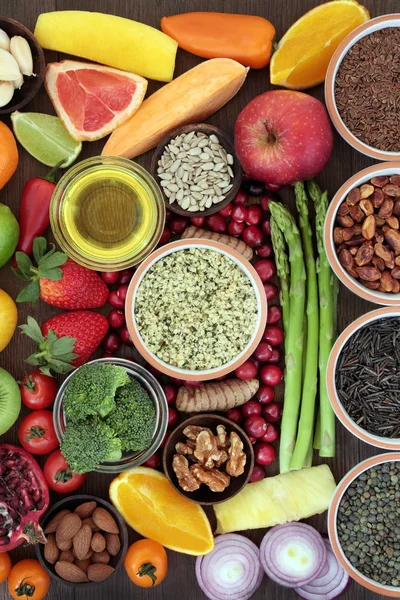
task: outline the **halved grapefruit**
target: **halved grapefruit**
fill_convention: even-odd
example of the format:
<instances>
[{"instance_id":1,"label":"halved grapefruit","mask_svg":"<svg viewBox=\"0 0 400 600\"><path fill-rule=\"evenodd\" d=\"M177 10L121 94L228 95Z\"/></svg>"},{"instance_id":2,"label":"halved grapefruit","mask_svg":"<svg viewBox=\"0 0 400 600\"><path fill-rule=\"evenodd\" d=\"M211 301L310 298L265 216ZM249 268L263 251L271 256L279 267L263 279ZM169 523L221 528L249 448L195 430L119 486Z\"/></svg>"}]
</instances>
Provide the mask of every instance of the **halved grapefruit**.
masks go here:
<instances>
[{"instance_id":1,"label":"halved grapefruit","mask_svg":"<svg viewBox=\"0 0 400 600\"><path fill-rule=\"evenodd\" d=\"M129 119L140 106L144 98L147 87L147 80L137 75L106 66L69 60L65 60L60 62L47 64L44 81L45 87L57 114L73 138L79 141L92 141L102 138Z\"/></svg>"}]
</instances>

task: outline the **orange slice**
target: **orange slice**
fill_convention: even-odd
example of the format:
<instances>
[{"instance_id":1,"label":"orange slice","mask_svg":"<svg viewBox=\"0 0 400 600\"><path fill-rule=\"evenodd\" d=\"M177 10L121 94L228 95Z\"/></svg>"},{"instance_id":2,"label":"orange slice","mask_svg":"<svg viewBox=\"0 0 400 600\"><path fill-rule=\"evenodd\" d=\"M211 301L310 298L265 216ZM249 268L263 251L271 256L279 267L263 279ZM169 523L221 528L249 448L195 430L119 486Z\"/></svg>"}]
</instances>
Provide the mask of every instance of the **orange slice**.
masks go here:
<instances>
[{"instance_id":1,"label":"orange slice","mask_svg":"<svg viewBox=\"0 0 400 600\"><path fill-rule=\"evenodd\" d=\"M334 52L343 39L353 30L361 24L370 19L367 9L353 0L332 0L309 11L293 24L280 41L270 63L270 78L272 84L298 90L312 87L324 81L329 62Z\"/></svg>"},{"instance_id":2,"label":"orange slice","mask_svg":"<svg viewBox=\"0 0 400 600\"><path fill-rule=\"evenodd\" d=\"M156 541L168 548L183 553L197 556L209 553L214 548L214 540L209 521L201 506L190 501L178 493L164 475L152 469L144 467L136 467L119 475L110 485L110 499L127 523L141 535Z\"/></svg>"}]
</instances>

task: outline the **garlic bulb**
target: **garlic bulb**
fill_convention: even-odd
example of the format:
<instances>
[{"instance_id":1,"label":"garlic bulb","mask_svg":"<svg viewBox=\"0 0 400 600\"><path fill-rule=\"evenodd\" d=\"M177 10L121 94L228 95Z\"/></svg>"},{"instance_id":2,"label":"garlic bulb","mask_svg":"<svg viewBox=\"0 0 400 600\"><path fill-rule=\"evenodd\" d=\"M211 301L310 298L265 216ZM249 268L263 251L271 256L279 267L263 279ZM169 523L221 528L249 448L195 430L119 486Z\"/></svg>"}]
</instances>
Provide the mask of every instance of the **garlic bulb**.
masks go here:
<instances>
[{"instance_id":1,"label":"garlic bulb","mask_svg":"<svg viewBox=\"0 0 400 600\"><path fill-rule=\"evenodd\" d=\"M13 96L14 92L14 86L12 82L10 81L0 81L0 107L3 107L7 105L11 100Z\"/></svg>"},{"instance_id":2,"label":"garlic bulb","mask_svg":"<svg viewBox=\"0 0 400 600\"><path fill-rule=\"evenodd\" d=\"M0 29L0 48L9 51L10 45L10 39L6 32L4 30Z\"/></svg>"},{"instance_id":3,"label":"garlic bulb","mask_svg":"<svg viewBox=\"0 0 400 600\"><path fill-rule=\"evenodd\" d=\"M20 73L19 77L15 80L13 82L14 89L20 89L22 86L24 82L24 79L22 73Z\"/></svg>"},{"instance_id":4,"label":"garlic bulb","mask_svg":"<svg viewBox=\"0 0 400 600\"><path fill-rule=\"evenodd\" d=\"M10 51L12 55L16 61L22 74L28 76L34 75L33 70L33 62L32 53L29 44L26 39L21 36L13 36L10 41Z\"/></svg>"},{"instance_id":5,"label":"garlic bulb","mask_svg":"<svg viewBox=\"0 0 400 600\"><path fill-rule=\"evenodd\" d=\"M0 49L0 81L13 81L19 78L20 70L17 62L13 56L7 51L1 48Z\"/></svg>"}]
</instances>

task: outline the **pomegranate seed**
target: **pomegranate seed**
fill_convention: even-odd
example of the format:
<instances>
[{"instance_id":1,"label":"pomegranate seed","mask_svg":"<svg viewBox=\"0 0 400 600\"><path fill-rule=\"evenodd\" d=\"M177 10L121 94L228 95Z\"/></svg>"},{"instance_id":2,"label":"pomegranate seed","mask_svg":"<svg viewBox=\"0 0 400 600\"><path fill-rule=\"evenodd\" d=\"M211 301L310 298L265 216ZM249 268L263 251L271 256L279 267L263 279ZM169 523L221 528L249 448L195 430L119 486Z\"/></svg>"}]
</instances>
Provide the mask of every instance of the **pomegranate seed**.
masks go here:
<instances>
[{"instance_id":1,"label":"pomegranate seed","mask_svg":"<svg viewBox=\"0 0 400 600\"><path fill-rule=\"evenodd\" d=\"M233 199L233 204L238 205L246 205L248 201L248 195L243 190L239 190L238 192Z\"/></svg>"},{"instance_id":2,"label":"pomegranate seed","mask_svg":"<svg viewBox=\"0 0 400 600\"><path fill-rule=\"evenodd\" d=\"M234 221L233 220L229 222L227 230L228 234L235 237L239 237L243 232L245 228L245 226L244 222L238 223L240 222Z\"/></svg>"},{"instance_id":3,"label":"pomegranate seed","mask_svg":"<svg viewBox=\"0 0 400 600\"><path fill-rule=\"evenodd\" d=\"M209 228L213 231L217 233L222 233L226 231L226 226L227 228L226 222L222 216L218 214L214 214L206 218L206 223Z\"/></svg>"},{"instance_id":4,"label":"pomegranate seed","mask_svg":"<svg viewBox=\"0 0 400 600\"><path fill-rule=\"evenodd\" d=\"M121 271L119 276L118 279L118 284L120 285L124 285L129 283L133 275L133 272L130 270L124 270L122 271Z\"/></svg>"},{"instance_id":5,"label":"pomegranate seed","mask_svg":"<svg viewBox=\"0 0 400 600\"><path fill-rule=\"evenodd\" d=\"M104 349L108 352L113 353L115 352L119 349L121 342L119 335L115 332L109 332L105 337L102 342L102 345Z\"/></svg>"},{"instance_id":6,"label":"pomegranate seed","mask_svg":"<svg viewBox=\"0 0 400 600\"><path fill-rule=\"evenodd\" d=\"M191 223L192 224L197 227L201 227L204 226L205 221L205 217L201 216L202 217L193 217L190 219Z\"/></svg>"},{"instance_id":7,"label":"pomegranate seed","mask_svg":"<svg viewBox=\"0 0 400 600\"><path fill-rule=\"evenodd\" d=\"M248 207L248 213L245 221L249 225L257 225L261 222L262 218L262 211L261 207L257 204L253 204Z\"/></svg>"},{"instance_id":8,"label":"pomegranate seed","mask_svg":"<svg viewBox=\"0 0 400 600\"><path fill-rule=\"evenodd\" d=\"M114 329L118 329L124 325L125 323L125 319L124 312L120 310L114 309L109 313L108 318L109 326Z\"/></svg>"},{"instance_id":9,"label":"pomegranate seed","mask_svg":"<svg viewBox=\"0 0 400 600\"><path fill-rule=\"evenodd\" d=\"M170 227L173 233L180 235L182 234L187 227L189 222L189 219L185 217L180 216L176 216L171 220L170 225Z\"/></svg>"},{"instance_id":10,"label":"pomegranate seed","mask_svg":"<svg viewBox=\"0 0 400 600\"><path fill-rule=\"evenodd\" d=\"M246 219L247 218L248 210L245 206L241 205L236 205L232 210L231 216L233 220L239 223L243 223Z\"/></svg>"},{"instance_id":11,"label":"pomegranate seed","mask_svg":"<svg viewBox=\"0 0 400 600\"><path fill-rule=\"evenodd\" d=\"M233 204L231 202L224 207L218 211L218 214L225 218L227 218L231 216L233 208Z\"/></svg>"},{"instance_id":12,"label":"pomegranate seed","mask_svg":"<svg viewBox=\"0 0 400 600\"><path fill-rule=\"evenodd\" d=\"M100 275L103 281L108 285L112 285L116 283L117 283L120 273L118 272L101 272Z\"/></svg>"},{"instance_id":13,"label":"pomegranate seed","mask_svg":"<svg viewBox=\"0 0 400 600\"><path fill-rule=\"evenodd\" d=\"M109 295L108 299L108 303L112 306L117 309L123 309L125 305L125 301L121 299L117 291L116 290L112 290Z\"/></svg>"},{"instance_id":14,"label":"pomegranate seed","mask_svg":"<svg viewBox=\"0 0 400 600\"><path fill-rule=\"evenodd\" d=\"M129 346L134 346L133 342L131 338L128 330L127 327L124 327L120 332L120 337L123 344Z\"/></svg>"}]
</instances>

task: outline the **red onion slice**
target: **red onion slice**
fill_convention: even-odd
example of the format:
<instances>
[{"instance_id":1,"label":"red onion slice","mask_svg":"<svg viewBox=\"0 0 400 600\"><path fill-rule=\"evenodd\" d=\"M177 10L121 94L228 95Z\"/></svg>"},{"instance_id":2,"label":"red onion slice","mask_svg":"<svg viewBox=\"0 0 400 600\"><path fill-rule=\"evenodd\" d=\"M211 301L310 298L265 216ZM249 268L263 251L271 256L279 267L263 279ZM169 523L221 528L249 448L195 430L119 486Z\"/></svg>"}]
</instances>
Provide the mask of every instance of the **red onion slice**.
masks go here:
<instances>
[{"instance_id":1,"label":"red onion slice","mask_svg":"<svg viewBox=\"0 0 400 600\"><path fill-rule=\"evenodd\" d=\"M211 600L248 600L256 591L260 585L263 577L263 571L261 567L258 547L250 540L238 534L226 534L216 537L214 549L209 554L196 558L196 575L199 586L207 597Z\"/></svg>"},{"instance_id":2,"label":"red onion slice","mask_svg":"<svg viewBox=\"0 0 400 600\"><path fill-rule=\"evenodd\" d=\"M317 577L324 568L326 561L327 550L322 537L313 527L302 523L287 523L270 529L264 537L260 547L260 557L262 565L268 577L283 586L290 587L302 587Z\"/></svg>"}]
</instances>

